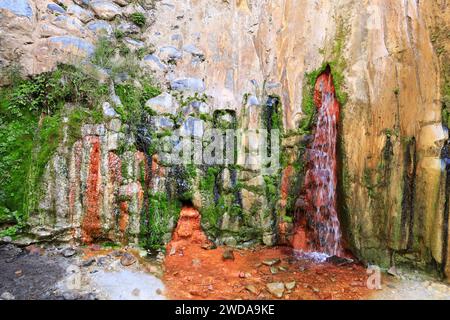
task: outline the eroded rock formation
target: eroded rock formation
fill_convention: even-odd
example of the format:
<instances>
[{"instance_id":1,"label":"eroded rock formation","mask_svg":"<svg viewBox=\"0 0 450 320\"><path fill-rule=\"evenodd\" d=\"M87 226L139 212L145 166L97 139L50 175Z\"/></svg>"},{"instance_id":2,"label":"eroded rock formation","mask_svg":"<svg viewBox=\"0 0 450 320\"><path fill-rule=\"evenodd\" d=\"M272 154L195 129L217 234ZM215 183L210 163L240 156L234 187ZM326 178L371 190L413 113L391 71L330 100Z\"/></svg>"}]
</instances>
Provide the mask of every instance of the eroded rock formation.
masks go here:
<instances>
[{"instance_id":1,"label":"eroded rock formation","mask_svg":"<svg viewBox=\"0 0 450 320\"><path fill-rule=\"evenodd\" d=\"M309 143L314 118L308 104L311 100L311 86L326 64L330 65L335 81L337 97L342 105L339 127L338 208L344 237L353 253L367 261L386 265L405 262L422 266L436 265L448 274L448 181L441 151L449 136L442 115L442 89L449 80L447 62L448 38L449 9L446 1L341 0L337 1L278 0L272 1L241 0L221 1L143 1L142 5L129 1L93 1L90 5L83 1L0 0L0 66L19 64L27 76L54 69L58 62L79 63L94 52L97 37L102 34L112 37L118 33L132 50L152 46L155 50L141 58L141 68L151 71L167 93L148 103L158 116L151 115L153 127L171 130L175 124L171 117L185 107L198 111L184 113L185 129L199 128L191 123L199 121L208 128L214 121L200 114L220 115L225 121L236 122L241 128L260 129L271 98L278 98L282 116L283 146L282 177L273 184L261 174L260 167L248 170L225 168L210 173L210 179L231 206L235 200L240 208L238 216L224 211L218 222L223 232L215 235L224 243L235 244L253 238L271 245L280 239L276 224L282 228L282 240L289 241L295 204L302 181L302 147ZM157 193L166 192L166 181L175 176L175 169L164 165L156 155L149 158L137 153L117 154L111 144L120 130L107 128L110 124L83 127L83 139L59 151L49 163L43 184L47 193L34 209L34 228L43 229L50 224L58 230L73 230L78 238L121 239L125 230L134 236L142 223L139 210L144 207L142 193L150 187ZM190 201L200 210L218 199L201 197L201 178L192 178ZM130 22L132 13L141 12L148 20L141 30ZM186 98L203 96L200 102L180 104L180 94ZM141 167L154 174L146 182L142 181ZM244 227L249 231L244 237L232 236ZM269 190L274 185L280 196L272 197ZM209 176L203 170L197 177Z\"/></svg>"}]
</instances>

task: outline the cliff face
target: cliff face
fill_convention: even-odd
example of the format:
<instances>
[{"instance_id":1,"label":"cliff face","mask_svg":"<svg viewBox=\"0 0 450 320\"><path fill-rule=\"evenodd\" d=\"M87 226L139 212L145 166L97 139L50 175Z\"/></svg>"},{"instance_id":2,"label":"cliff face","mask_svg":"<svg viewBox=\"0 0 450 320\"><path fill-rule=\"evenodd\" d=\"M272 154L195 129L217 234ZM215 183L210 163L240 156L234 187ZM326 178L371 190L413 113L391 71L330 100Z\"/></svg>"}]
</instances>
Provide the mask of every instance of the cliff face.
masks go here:
<instances>
[{"instance_id":1,"label":"cliff face","mask_svg":"<svg viewBox=\"0 0 450 320\"><path fill-rule=\"evenodd\" d=\"M442 157L448 134L442 118L442 96L448 76L447 61L449 10L445 1L426 1L350 0L328 1L286 0L264 1L237 0L225 1L196 0L190 1L143 1L141 5L125 1L61 1L60 10L50 1L0 1L0 62L3 67L18 62L28 75L50 70L59 62L73 63L90 55L101 30L112 37L121 29L126 43L132 50L152 46L155 50L141 58L141 68L150 71L168 93L183 92L187 95L197 93L206 97L202 102L211 116L217 110L226 110L242 128L259 128L262 117L257 107L266 106L269 97L277 97L281 105L284 153L287 159L283 163L282 178L275 184L281 196L273 206L276 214L260 214L261 208L268 206L267 180L259 170L220 171L219 190L230 181L229 174L237 176L243 219L222 218L223 230L238 229L243 226L260 230L258 237L268 244L289 239L290 219L284 217L294 216L302 171L301 145L307 143L311 128L305 125L312 113L308 106L311 82L327 64L331 67L341 108L339 131L339 214L347 246L366 261L386 264L407 262L422 265L436 264L448 272L448 201L447 175ZM56 211L48 206L79 207L79 223L67 219L64 223L75 228L81 239L84 230L99 229L101 224L118 224L103 230L120 230L119 222L112 222L112 212L119 212L135 196L135 216L139 221L139 190L146 188L136 172L124 183L114 181L114 154L108 146L108 129L100 135L98 127L70 148L72 156L66 165L82 187L70 188L72 178L51 175L43 181L47 191L39 207L41 213ZM153 172L151 185L157 194L166 191L163 181L171 171L154 157L146 160L147 172ZM207 207L209 202L201 194L201 181L194 179L192 203L198 208ZM147 25L139 31L130 24L130 16L139 11L147 18ZM134 190L130 200L122 201L120 194L127 185ZM72 204L74 192L83 195L84 204ZM102 203L101 213L90 204L92 197ZM233 243L228 233L220 239ZM55 167L58 163L57 155L49 165ZM100 192L92 183L101 185ZM52 185L66 186L57 190Z\"/></svg>"}]
</instances>

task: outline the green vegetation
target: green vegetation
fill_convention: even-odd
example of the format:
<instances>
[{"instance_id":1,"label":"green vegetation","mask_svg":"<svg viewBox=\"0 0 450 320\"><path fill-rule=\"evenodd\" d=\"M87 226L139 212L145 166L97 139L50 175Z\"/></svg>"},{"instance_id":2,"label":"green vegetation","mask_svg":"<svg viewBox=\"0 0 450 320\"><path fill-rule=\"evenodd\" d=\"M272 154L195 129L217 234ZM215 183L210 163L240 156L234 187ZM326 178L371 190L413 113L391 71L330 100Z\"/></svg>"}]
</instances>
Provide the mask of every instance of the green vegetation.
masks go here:
<instances>
[{"instance_id":1,"label":"green vegetation","mask_svg":"<svg viewBox=\"0 0 450 320\"><path fill-rule=\"evenodd\" d=\"M147 51L132 52L120 39L124 37L116 31L116 41L105 38L99 38L94 54L91 58L92 65L78 67L65 65L59 65L55 71L41 74L28 79L22 79L20 69L12 67L2 71L2 78L6 78L11 85L0 88L0 155L2 159L0 166L0 223L8 222L15 225L1 232L0 235L13 235L25 225L30 211L35 209L41 191L39 187L47 164L56 151L62 140L64 126L67 130L67 143L69 147L81 137L81 126L86 123L99 123L103 121L102 103L110 99L109 81L99 81L106 70L111 78L125 74L131 79L145 78L138 85L135 81L127 80L115 86L116 93L121 98L122 106L115 106L123 121L128 124L130 130L135 130L140 123L144 105L147 100L160 94L160 90L147 78L138 76L141 72L137 59ZM138 24L142 22L139 16L134 16ZM95 66L104 69L99 71Z\"/></svg>"},{"instance_id":2,"label":"green vegetation","mask_svg":"<svg viewBox=\"0 0 450 320\"><path fill-rule=\"evenodd\" d=\"M68 115L69 137L70 142L74 140L79 131L83 119L87 119L96 113L94 108L108 92L107 87L98 83L94 76L72 66L60 65L56 71L42 74L29 79L22 79L18 77L11 77L11 85L0 89L0 155L2 159L0 166L0 183L2 187L0 193L0 212L18 224L1 233L12 235L23 226L28 217L29 206L37 195L38 184L51 157L55 152L62 138L62 118L67 112L64 107L65 103L70 102L86 105L86 109L78 109L73 111Z\"/></svg>"},{"instance_id":3,"label":"green vegetation","mask_svg":"<svg viewBox=\"0 0 450 320\"><path fill-rule=\"evenodd\" d=\"M117 29L115 30L114 31L114 35L117 40L120 40L124 38L125 37L125 33L121 30Z\"/></svg>"},{"instance_id":4,"label":"green vegetation","mask_svg":"<svg viewBox=\"0 0 450 320\"><path fill-rule=\"evenodd\" d=\"M181 208L181 202L171 199L165 194L158 193L154 195L149 195L148 204L148 210L144 210L141 222L141 241L140 245L145 248L154 249L161 248L164 243L164 236L169 233L170 234L174 225L178 219Z\"/></svg>"},{"instance_id":5,"label":"green vegetation","mask_svg":"<svg viewBox=\"0 0 450 320\"><path fill-rule=\"evenodd\" d=\"M130 18L133 23L142 28L143 27L145 26L146 22L146 18L143 13L138 12L136 12L131 14Z\"/></svg>"},{"instance_id":6,"label":"green vegetation","mask_svg":"<svg viewBox=\"0 0 450 320\"><path fill-rule=\"evenodd\" d=\"M149 81L144 81L141 83L141 87L137 87L130 82L121 83L116 85L115 88L116 93L121 100L123 106L116 106L116 111L120 114L123 121L131 125L138 125L141 121L142 112L144 111L144 106L146 101L150 99L159 95L161 91Z\"/></svg>"}]
</instances>

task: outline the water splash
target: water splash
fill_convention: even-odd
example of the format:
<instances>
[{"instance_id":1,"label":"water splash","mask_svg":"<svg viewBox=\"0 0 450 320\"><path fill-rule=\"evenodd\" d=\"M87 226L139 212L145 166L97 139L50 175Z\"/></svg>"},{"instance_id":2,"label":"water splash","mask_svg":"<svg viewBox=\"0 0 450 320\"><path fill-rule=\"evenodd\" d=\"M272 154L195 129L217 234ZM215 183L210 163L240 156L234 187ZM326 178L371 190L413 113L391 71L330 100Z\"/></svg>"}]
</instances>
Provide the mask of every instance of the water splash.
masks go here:
<instances>
[{"instance_id":1,"label":"water splash","mask_svg":"<svg viewBox=\"0 0 450 320\"><path fill-rule=\"evenodd\" d=\"M329 68L319 76L316 82L314 96L314 102L317 108L317 123L311 148L307 150L307 167L303 190L296 204L297 214L296 230L293 243L294 249L303 252L318 252L330 255L342 255L341 233L337 210L337 197L336 193L337 181L337 159L336 155L337 135L337 125L339 118L339 104L337 100L331 73Z\"/></svg>"}]
</instances>

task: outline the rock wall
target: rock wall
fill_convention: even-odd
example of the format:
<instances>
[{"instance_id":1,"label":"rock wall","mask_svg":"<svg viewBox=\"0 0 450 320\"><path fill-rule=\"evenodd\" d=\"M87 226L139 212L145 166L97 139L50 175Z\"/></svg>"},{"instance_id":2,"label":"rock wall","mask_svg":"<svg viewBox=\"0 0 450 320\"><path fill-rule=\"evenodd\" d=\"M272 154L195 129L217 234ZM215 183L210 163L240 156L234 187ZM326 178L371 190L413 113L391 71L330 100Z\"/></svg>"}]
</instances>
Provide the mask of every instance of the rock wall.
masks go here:
<instances>
[{"instance_id":1,"label":"rock wall","mask_svg":"<svg viewBox=\"0 0 450 320\"><path fill-rule=\"evenodd\" d=\"M97 241L112 241L126 243L130 242L137 243L140 230L140 217L144 204L144 193L143 188L145 184L146 159L143 153L138 151L118 151L121 145L133 145L133 137L124 133L121 121L117 115L104 124L91 125L87 124L82 126L81 139L73 143L65 136L51 160L46 166L41 185L35 190L31 190L34 194L29 222L31 229L28 233L38 240L46 240L77 241L85 243L91 243ZM63 125L63 130L67 132L67 125ZM66 108L75 108L78 106L66 106Z\"/></svg>"},{"instance_id":2,"label":"rock wall","mask_svg":"<svg viewBox=\"0 0 450 320\"><path fill-rule=\"evenodd\" d=\"M156 50L142 58L141 67L152 72L157 80L165 85L166 93L149 107L171 106L170 97L190 97L196 92L205 97L206 113L213 114L217 109L232 114L247 128L259 127L261 118L258 113L271 97L279 97L283 115L285 161L282 176L279 182L281 195L277 209L280 214L257 224L266 226L262 236L267 244L274 243L277 223L281 226L281 240L289 240L290 219L285 218L293 215L295 200L301 174L301 143L307 143L310 132L298 129L309 115L306 106L309 77L327 64L331 66L342 105L342 119L340 123L340 216L348 246L358 256L367 261L386 265L405 262L424 266L433 264L448 272L448 209L446 213L445 171L440 152L448 138L447 128L442 124L441 89L445 71L434 36L436 26L448 25L448 8L445 1L340 0L336 1L281 0L267 1L247 0L143 1L142 5L129 1L60 1L59 5L50 1L14 1L0 0L0 66L19 63L28 76L54 68L57 62L78 60L92 54L96 38L102 29L109 36L121 29L128 44L134 48L151 46ZM99 209L87 209L77 216L90 216L87 222L78 221L81 230L97 230L99 222L108 224L112 201L105 201L109 196L87 182L91 180L109 190L119 186L108 185L108 149L101 138L92 138L87 133L78 147L82 152L80 184L86 186L88 203L101 196L103 203L110 203ZM251 218L259 208L266 206L267 194L255 192L254 187L266 190L267 182L257 169L249 173L243 170L237 173L240 182L243 211ZM133 12L142 12L149 22L142 31L135 30L129 19ZM162 126L171 122L163 117L151 120ZM98 170L88 161L97 157L101 159ZM157 181L163 180L168 171L163 169ZM192 199L198 208L202 206L198 196ZM51 199L64 191L47 193ZM158 159L154 158L153 168L159 168Z\"/></svg>"}]
</instances>

